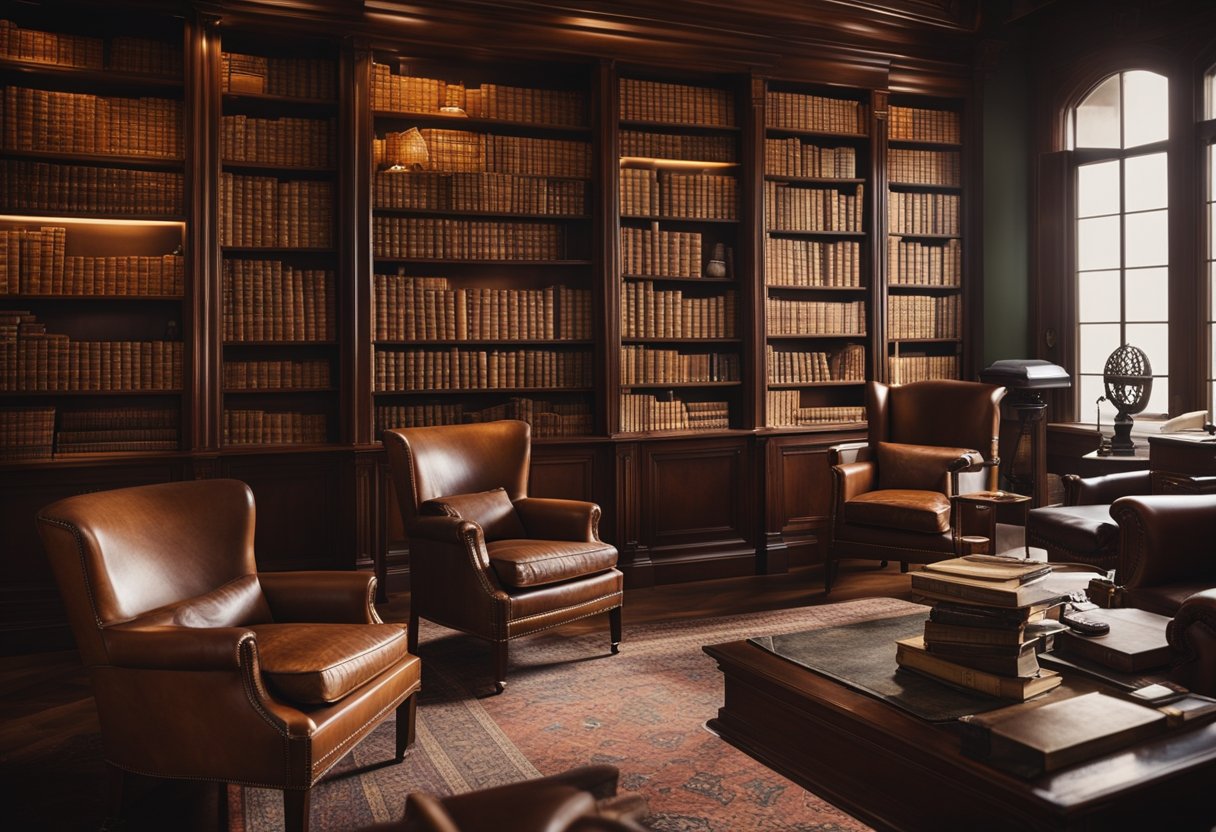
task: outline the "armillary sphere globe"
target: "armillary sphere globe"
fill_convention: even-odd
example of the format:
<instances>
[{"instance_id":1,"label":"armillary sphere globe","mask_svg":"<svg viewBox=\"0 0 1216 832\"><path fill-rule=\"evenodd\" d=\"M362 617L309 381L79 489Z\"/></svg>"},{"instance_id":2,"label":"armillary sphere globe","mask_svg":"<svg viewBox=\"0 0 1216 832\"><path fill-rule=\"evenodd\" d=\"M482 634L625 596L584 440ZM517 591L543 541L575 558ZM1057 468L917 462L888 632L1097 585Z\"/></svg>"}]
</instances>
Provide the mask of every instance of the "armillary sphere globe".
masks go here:
<instances>
[{"instance_id":1,"label":"armillary sphere globe","mask_svg":"<svg viewBox=\"0 0 1216 832\"><path fill-rule=\"evenodd\" d=\"M1151 394L1153 380L1150 361L1144 351L1129 344L1125 344L1113 352L1106 361L1103 374L1107 399L1112 402L1122 415L1129 416L1142 412L1147 405Z\"/></svg>"}]
</instances>

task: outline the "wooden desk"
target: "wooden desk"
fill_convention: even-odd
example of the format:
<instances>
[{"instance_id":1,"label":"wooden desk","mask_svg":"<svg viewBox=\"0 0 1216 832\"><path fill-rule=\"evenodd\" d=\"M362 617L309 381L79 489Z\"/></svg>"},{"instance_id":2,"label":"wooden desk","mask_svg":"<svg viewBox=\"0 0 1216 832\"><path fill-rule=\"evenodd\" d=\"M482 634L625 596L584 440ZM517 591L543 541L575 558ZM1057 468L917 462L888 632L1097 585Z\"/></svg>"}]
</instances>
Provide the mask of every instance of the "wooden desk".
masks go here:
<instances>
[{"instance_id":1,"label":"wooden desk","mask_svg":"<svg viewBox=\"0 0 1216 832\"><path fill-rule=\"evenodd\" d=\"M1216 477L1216 439L1203 432L1158 435L1149 437L1149 467L1152 473L1153 493L1211 493L1216 490L1216 480L1209 482L1210 478Z\"/></svg>"},{"instance_id":2,"label":"wooden desk","mask_svg":"<svg viewBox=\"0 0 1216 832\"><path fill-rule=\"evenodd\" d=\"M1166 736L1033 780L1020 779L961 755L957 726L931 724L877 699L850 689L742 640L703 648L717 662L725 677L725 703L708 726L732 744L811 791L878 829L957 829L1014 830L1133 829L1210 830L1216 818L1216 803L1209 792L1216 781L1216 724Z\"/></svg>"}]
</instances>

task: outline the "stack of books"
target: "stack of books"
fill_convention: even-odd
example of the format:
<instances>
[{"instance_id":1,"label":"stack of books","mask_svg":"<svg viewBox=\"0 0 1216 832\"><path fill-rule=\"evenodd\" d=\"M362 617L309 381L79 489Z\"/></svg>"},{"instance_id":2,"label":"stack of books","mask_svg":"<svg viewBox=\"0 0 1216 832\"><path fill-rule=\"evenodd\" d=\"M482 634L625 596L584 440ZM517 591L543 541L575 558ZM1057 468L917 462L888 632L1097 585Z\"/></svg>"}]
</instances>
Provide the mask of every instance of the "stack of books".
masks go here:
<instances>
[{"instance_id":1,"label":"stack of books","mask_svg":"<svg viewBox=\"0 0 1216 832\"><path fill-rule=\"evenodd\" d=\"M924 635L898 641L897 659L899 665L951 684L996 696L1022 701L1058 686L1062 679L1053 671L1040 668L1036 652L1042 620L1065 599L1041 583L1052 570L1048 564L991 556L969 556L933 563L912 574L912 590L937 602L926 622Z\"/></svg>"}]
</instances>

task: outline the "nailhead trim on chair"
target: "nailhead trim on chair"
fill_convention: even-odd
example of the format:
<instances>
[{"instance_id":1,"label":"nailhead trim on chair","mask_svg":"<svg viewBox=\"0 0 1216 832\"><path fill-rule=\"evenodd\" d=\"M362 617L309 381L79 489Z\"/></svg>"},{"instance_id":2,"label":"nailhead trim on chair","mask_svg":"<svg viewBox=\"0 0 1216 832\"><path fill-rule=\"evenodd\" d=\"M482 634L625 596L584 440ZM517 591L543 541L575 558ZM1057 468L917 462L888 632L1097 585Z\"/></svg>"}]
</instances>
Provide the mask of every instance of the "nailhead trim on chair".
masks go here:
<instances>
[{"instance_id":1,"label":"nailhead trim on chair","mask_svg":"<svg viewBox=\"0 0 1216 832\"><path fill-rule=\"evenodd\" d=\"M81 570L93 613L95 625L100 629L104 626L98 613L95 597L86 566L82 536L77 526L62 520L41 515L39 519L52 525L68 530L72 535L76 545Z\"/></svg>"},{"instance_id":2,"label":"nailhead trim on chair","mask_svg":"<svg viewBox=\"0 0 1216 832\"><path fill-rule=\"evenodd\" d=\"M508 620L508 624L524 622L534 619L546 617L563 610L573 610L595 604L616 597L623 601L623 592L616 592L583 602L577 605L521 618ZM618 604L607 609L601 609L571 618L564 618L560 621L546 626L528 630L508 636L507 640L540 632L560 626L570 622L606 612L622 605Z\"/></svg>"},{"instance_id":3,"label":"nailhead trim on chair","mask_svg":"<svg viewBox=\"0 0 1216 832\"><path fill-rule=\"evenodd\" d=\"M1111 513L1113 518L1119 526L1121 536L1117 567L1126 567L1121 570L1127 574L1116 574L1120 583L1126 584L1127 580L1141 571L1141 562L1144 551L1147 532L1140 513L1127 506L1112 506ZM1126 538L1122 537L1126 533Z\"/></svg>"}]
</instances>

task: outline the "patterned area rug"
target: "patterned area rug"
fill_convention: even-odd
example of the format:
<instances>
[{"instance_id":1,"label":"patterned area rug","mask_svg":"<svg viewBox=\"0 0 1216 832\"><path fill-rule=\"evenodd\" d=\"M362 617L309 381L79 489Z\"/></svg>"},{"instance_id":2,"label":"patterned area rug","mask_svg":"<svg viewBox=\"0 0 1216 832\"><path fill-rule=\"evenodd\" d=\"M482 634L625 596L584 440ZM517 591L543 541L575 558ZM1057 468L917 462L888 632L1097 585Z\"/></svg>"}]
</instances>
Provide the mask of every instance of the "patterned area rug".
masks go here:
<instances>
[{"instance_id":1,"label":"patterned area rug","mask_svg":"<svg viewBox=\"0 0 1216 832\"><path fill-rule=\"evenodd\" d=\"M851 832L868 828L709 733L704 726L722 704L722 678L714 662L701 651L702 645L904 615L918 608L902 600L879 598L846 603L698 621L626 626L620 655L609 656L606 621L602 634L575 636L546 634L513 643L507 691L501 696L479 699L473 694L490 688L490 651L484 643L423 621L419 651L424 663L423 686L418 713L418 739L402 765L373 766L392 757L392 723L383 724L315 788L312 812L312 830L350 830L401 817L406 793L417 790L446 795L516 781L589 763L608 762L621 768L621 791L643 795L651 812L646 824L659 832L725 832L729 830L793 830L797 832ZM280 793L256 789L232 790L234 832L268 832L282 828Z\"/></svg>"}]
</instances>

